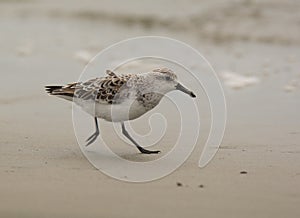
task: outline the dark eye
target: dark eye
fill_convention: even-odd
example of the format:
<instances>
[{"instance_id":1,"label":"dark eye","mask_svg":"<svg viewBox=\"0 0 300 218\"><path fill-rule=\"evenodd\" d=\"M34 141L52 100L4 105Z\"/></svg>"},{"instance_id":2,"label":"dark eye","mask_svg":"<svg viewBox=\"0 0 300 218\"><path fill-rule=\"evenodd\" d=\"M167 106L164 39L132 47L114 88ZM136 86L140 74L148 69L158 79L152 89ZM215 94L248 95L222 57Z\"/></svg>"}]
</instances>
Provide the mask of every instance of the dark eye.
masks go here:
<instances>
[{"instance_id":1,"label":"dark eye","mask_svg":"<svg viewBox=\"0 0 300 218\"><path fill-rule=\"evenodd\" d=\"M169 81L171 80L171 77L170 76L166 76L166 80Z\"/></svg>"}]
</instances>

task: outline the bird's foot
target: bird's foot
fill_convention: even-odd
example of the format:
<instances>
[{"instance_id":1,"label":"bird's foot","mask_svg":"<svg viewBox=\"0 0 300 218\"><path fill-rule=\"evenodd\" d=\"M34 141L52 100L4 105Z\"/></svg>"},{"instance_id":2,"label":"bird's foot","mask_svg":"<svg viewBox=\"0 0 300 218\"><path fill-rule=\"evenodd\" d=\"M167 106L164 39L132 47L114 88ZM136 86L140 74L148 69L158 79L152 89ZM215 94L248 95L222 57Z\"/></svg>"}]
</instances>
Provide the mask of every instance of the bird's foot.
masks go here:
<instances>
[{"instance_id":1,"label":"bird's foot","mask_svg":"<svg viewBox=\"0 0 300 218\"><path fill-rule=\"evenodd\" d=\"M158 150L153 151L145 149L141 147L138 147L139 151L144 154L157 154L161 152Z\"/></svg>"},{"instance_id":2,"label":"bird's foot","mask_svg":"<svg viewBox=\"0 0 300 218\"><path fill-rule=\"evenodd\" d=\"M86 141L87 142L86 146L88 146L94 142L100 134L99 131L97 131L91 135Z\"/></svg>"}]
</instances>

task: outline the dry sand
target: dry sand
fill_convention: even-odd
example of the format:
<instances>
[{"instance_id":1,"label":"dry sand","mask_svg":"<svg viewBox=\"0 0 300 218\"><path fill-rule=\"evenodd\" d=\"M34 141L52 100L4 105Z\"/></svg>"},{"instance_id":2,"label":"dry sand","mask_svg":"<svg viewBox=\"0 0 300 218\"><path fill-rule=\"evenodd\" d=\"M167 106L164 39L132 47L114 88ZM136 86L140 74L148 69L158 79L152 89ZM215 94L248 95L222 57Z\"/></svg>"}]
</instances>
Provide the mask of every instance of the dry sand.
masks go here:
<instances>
[{"instance_id":1,"label":"dry sand","mask_svg":"<svg viewBox=\"0 0 300 218\"><path fill-rule=\"evenodd\" d=\"M204 1L199 5L192 1L175 4L169 2L152 4L138 1L122 6L117 2L106 1L101 3L92 0L88 3L61 1L0 1L0 55L1 71L0 128L1 132L0 145L0 217L187 217L300 217L300 127L299 123L300 95L300 56L299 3L295 1L229 1ZM259 79L259 83L235 90L224 85L228 109L228 121L225 136L221 148L211 163L203 169L196 167L204 144L200 142L187 162L172 174L157 181L140 184L125 183L113 179L99 172L85 159L76 141L72 125L71 105L61 100L48 97L42 88L46 84L76 81L84 66L85 59L107 46L122 39L147 34L168 36L185 41L201 51L212 63L219 75L226 71ZM144 158L130 147L122 144L116 146L118 150L133 160L139 161ZM165 145L159 145L163 151Z\"/></svg>"}]
</instances>

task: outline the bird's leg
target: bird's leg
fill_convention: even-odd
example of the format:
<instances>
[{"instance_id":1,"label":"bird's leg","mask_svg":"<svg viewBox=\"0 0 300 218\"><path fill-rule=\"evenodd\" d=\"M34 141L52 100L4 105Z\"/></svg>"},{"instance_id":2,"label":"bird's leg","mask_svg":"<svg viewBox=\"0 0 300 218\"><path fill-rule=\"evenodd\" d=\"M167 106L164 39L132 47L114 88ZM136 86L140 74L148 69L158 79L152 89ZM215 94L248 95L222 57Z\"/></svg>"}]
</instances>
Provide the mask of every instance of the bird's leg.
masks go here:
<instances>
[{"instance_id":1,"label":"bird's leg","mask_svg":"<svg viewBox=\"0 0 300 218\"><path fill-rule=\"evenodd\" d=\"M126 135L126 139L127 137L138 149L141 153L146 154L156 154L160 152L161 151L156 150L158 151L152 151L145 149L138 144L129 134L126 129L125 126L124 122L121 123L122 127L122 132L125 137Z\"/></svg>"},{"instance_id":2,"label":"bird's leg","mask_svg":"<svg viewBox=\"0 0 300 218\"><path fill-rule=\"evenodd\" d=\"M94 142L100 134L99 128L98 126L98 122L96 117L94 117L95 125L96 130L95 133L94 133L85 141L87 142L86 146L87 146Z\"/></svg>"}]
</instances>

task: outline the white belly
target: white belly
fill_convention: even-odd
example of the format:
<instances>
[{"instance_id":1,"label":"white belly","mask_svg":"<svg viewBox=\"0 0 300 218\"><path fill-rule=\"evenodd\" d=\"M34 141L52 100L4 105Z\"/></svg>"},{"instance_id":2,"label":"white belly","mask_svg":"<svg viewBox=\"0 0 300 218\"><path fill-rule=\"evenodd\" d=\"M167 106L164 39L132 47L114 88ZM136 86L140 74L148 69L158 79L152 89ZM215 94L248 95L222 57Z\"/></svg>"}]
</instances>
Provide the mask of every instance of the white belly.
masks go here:
<instances>
[{"instance_id":1,"label":"white belly","mask_svg":"<svg viewBox=\"0 0 300 218\"><path fill-rule=\"evenodd\" d=\"M119 122L136 119L137 118L141 116L148 111L144 106L140 104L136 101L130 102L124 102L120 104L106 104L96 103L93 101L75 101L75 103L81 107L84 111L91 115L91 116L100 118L108 121Z\"/></svg>"}]
</instances>

